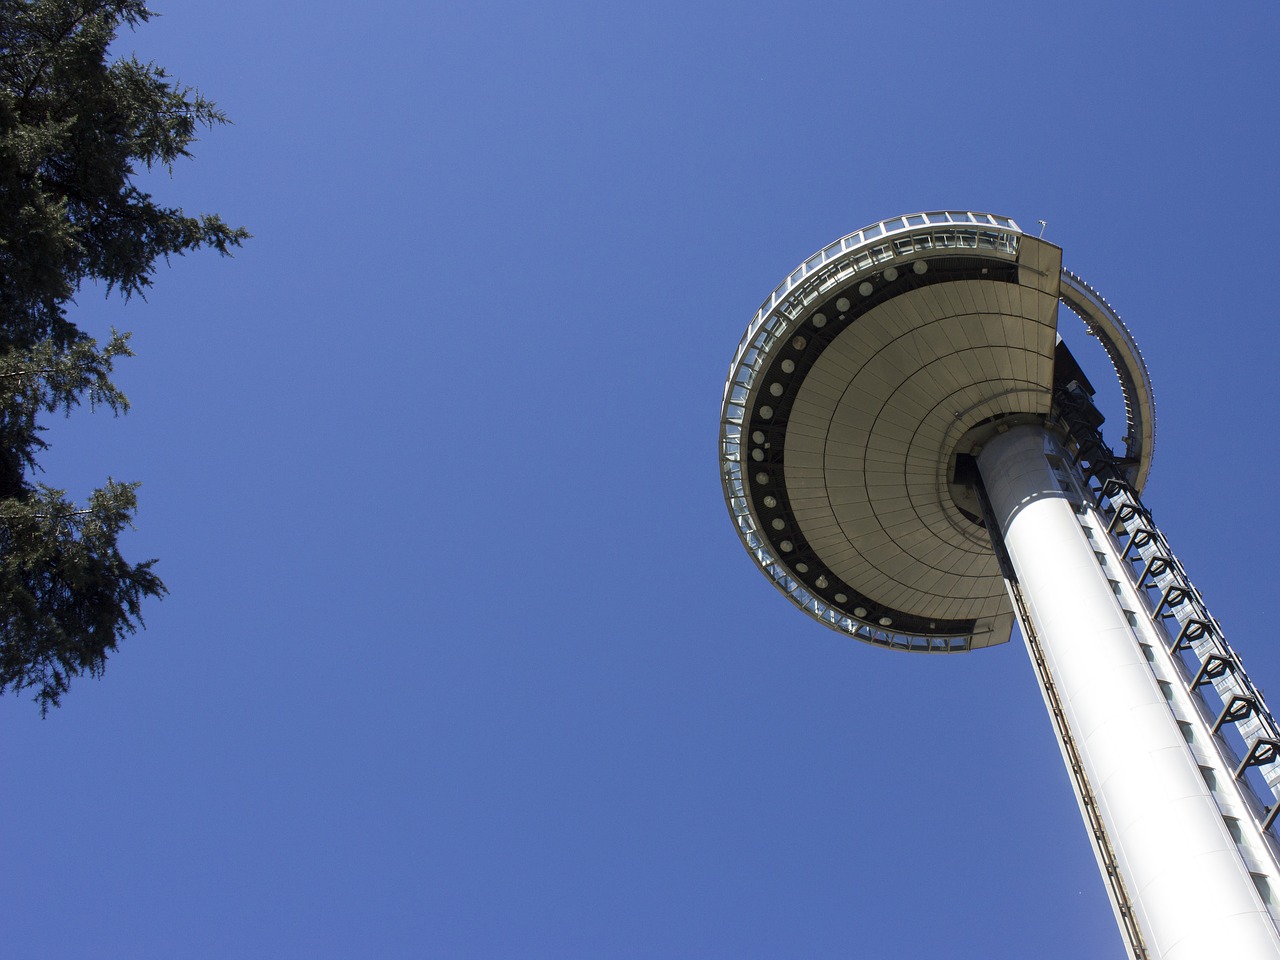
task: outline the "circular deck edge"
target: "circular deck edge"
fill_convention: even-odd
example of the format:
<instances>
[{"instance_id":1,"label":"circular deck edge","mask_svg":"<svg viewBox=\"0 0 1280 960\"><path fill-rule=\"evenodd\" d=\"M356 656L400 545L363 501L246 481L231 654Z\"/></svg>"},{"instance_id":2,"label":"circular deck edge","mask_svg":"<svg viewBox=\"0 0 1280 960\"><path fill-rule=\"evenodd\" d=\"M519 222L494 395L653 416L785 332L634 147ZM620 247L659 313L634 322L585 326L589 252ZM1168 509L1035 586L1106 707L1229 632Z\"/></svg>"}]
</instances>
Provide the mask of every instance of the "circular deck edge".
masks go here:
<instances>
[{"instance_id":1,"label":"circular deck edge","mask_svg":"<svg viewBox=\"0 0 1280 960\"><path fill-rule=\"evenodd\" d=\"M1012 627L1012 613L976 624L974 632L952 636L915 636L867 622L815 595L775 553L760 530L748 496L743 458L748 396L774 348L794 331L820 299L853 282L859 275L876 273L895 260L920 257L924 252L975 252L1016 263L1022 231L1011 218L969 211L933 211L882 220L831 243L798 266L759 307L736 351L724 389L720 426L721 479L726 503L741 541L761 571L796 607L833 630L875 645L916 652L960 652L1005 642ZM1083 320L1089 332L1099 339L1119 379L1126 409L1125 466L1131 482L1140 491L1149 474L1155 435L1154 399L1149 374L1133 337L1107 301L1079 277L1064 269L1060 281L1060 301Z\"/></svg>"}]
</instances>

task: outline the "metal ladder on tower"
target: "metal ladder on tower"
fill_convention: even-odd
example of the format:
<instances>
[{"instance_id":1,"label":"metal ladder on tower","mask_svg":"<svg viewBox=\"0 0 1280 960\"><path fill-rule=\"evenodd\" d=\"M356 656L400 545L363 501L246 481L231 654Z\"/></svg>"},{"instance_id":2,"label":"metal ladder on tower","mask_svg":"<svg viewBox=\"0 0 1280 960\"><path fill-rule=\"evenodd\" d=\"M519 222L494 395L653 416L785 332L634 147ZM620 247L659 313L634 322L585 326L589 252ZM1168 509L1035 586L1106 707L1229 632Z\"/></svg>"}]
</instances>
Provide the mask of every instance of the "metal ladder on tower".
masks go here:
<instances>
[{"instance_id":1,"label":"metal ladder on tower","mask_svg":"<svg viewBox=\"0 0 1280 960\"><path fill-rule=\"evenodd\" d=\"M1097 427L1100 421L1089 398L1059 390L1056 398L1061 419L1079 448L1078 455L1100 514L1108 521L1107 530L1124 561L1125 569L1140 595L1147 600L1147 614L1165 636L1173 660L1179 666L1183 683L1211 720L1214 743L1223 760L1255 804L1253 813L1270 842L1280 841L1274 830L1280 807L1280 727L1196 588L1142 501L1121 470L1122 465L1102 439ZM1234 733L1235 746L1227 740Z\"/></svg>"}]
</instances>

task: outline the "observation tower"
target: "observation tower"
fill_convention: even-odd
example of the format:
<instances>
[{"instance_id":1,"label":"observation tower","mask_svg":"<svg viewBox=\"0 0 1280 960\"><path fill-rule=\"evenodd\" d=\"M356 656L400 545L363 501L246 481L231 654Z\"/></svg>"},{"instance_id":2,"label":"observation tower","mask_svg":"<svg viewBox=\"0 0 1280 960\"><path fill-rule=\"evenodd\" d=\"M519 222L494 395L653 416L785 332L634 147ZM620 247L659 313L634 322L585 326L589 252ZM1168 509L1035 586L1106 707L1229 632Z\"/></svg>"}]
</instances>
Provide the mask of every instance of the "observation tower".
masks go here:
<instances>
[{"instance_id":1,"label":"observation tower","mask_svg":"<svg viewBox=\"0 0 1280 960\"><path fill-rule=\"evenodd\" d=\"M870 644L909 653L944 654L977 650L1006 642L1018 621L1128 953L1144 960L1280 960L1280 849L1280 727L1140 498L1153 455L1154 409L1150 380L1134 339L1104 298L1062 266L1062 249L1024 233L1009 217L943 210L878 222L832 243L802 263L763 301L733 357L721 413L720 454L725 498L738 535L760 570L801 611L829 628ZM1078 315L1112 361L1126 406L1122 449L1107 445L1091 385L1057 330L1062 305Z\"/></svg>"}]
</instances>

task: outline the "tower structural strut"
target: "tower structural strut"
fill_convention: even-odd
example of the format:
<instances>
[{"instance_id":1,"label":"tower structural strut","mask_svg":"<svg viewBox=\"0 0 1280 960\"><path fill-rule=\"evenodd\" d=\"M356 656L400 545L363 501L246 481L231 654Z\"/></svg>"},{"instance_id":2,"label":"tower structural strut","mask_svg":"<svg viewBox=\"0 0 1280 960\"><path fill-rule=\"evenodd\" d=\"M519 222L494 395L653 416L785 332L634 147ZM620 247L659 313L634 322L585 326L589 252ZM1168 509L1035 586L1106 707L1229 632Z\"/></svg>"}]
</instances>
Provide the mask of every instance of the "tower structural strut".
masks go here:
<instances>
[{"instance_id":1,"label":"tower structural strut","mask_svg":"<svg viewBox=\"0 0 1280 960\"><path fill-rule=\"evenodd\" d=\"M744 545L766 577L803 612L834 630L875 645L912 652L955 653L1000 645L1018 621L1129 955L1140 960L1280 956L1280 851L1275 832L1280 803L1280 728L1139 496L1151 464L1155 424L1150 380L1134 339L1099 293L1061 266L1061 249L1022 232L1009 218L966 211L934 211L881 221L835 242L800 265L761 306L734 356L722 408L720 450L726 503ZM1126 430L1119 456L1103 439L1092 387L1057 331L1060 304L1078 314L1112 360L1125 402Z\"/></svg>"}]
</instances>

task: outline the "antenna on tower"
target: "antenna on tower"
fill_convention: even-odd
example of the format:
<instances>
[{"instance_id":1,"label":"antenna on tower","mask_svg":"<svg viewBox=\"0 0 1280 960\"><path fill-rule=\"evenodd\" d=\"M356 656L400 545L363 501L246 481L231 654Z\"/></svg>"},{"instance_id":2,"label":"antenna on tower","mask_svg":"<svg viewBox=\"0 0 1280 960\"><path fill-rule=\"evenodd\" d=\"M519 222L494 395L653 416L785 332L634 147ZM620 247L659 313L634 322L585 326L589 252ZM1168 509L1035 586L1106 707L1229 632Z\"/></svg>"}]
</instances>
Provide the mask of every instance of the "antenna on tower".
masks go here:
<instances>
[{"instance_id":1,"label":"antenna on tower","mask_svg":"<svg viewBox=\"0 0 1280 960\"><path fill-rule=\"evenodd\" d=\"M1047 225L1047 221L1041 219L1037 221L1040 225L1041 229L1038 237L1042 238L1045 229Z\"/></svg>"}]
</instances>

